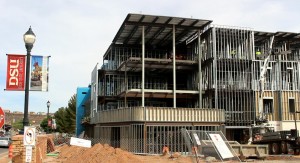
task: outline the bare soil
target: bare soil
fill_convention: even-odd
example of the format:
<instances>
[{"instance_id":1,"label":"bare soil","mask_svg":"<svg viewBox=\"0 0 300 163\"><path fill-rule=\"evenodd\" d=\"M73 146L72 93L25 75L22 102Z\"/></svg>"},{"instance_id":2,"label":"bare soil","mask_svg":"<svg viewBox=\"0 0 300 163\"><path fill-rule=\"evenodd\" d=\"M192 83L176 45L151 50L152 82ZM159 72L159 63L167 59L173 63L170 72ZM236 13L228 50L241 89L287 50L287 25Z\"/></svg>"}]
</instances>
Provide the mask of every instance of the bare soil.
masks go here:
<instances>
[{"instance_id":1,"label":"bare soil","mask_svg":"<svg viewBox=\"0 0 300 163\"><path fill-rule=\"evenodd\" d=\"M100 144L96 144L91 148L87 148L75 146L64 145L56 148L55 152L52 153L58 153L58 157L49 156L42 162L47 163L57 163L61 162L62 163L78 163L82 162L89 163L152 163L156 162L163 163L193 163L193 157L180 156L177 152L172 155L169 154L164 156L149 156L135 155L129 152L123 150L119 148L114 148L106 144L104 145Z\"/></svg>"},{"instance_id":2,"label":"bare soil","mask_svg":"<svg viewBox=\"0 0 300 163\"><path fill-rule=\"evenodd\" d=\"M194 157L183 156L178 153L162 155L149 156L135 155L129 152L123 150L119 148L114 148L106 144L104 145L100 144L96 144L91 148L87 148L75 146L64 145L56 148L55 152L52 153L58 153L58 156L48 156L42 163L79 163L83 162L88 163L195 163L196 161ZM294 162L300 162L300 156L286 155L279 155L275 156L270 156L262 160L252 159L247 162L273 162L271 163L280 162L287 162L285 161ZM206 162L208 161L202 160L199 162ZM228 162L234 162L233 160Z\"/></svg>"}]
</instances>

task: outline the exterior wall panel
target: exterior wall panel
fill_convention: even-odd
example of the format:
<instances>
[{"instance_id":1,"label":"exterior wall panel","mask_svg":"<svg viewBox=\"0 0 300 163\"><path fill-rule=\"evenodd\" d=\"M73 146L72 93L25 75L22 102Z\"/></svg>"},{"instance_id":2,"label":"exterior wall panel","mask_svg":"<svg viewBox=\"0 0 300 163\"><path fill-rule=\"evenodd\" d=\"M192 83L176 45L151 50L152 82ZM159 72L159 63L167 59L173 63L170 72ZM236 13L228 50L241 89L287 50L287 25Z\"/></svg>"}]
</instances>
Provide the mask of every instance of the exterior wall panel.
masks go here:
<instances>
[{"instance_id":1,"label":"exterior wall panel","mask_svg":"<svg viewBox=\"0 0 300 163\"><path fill-rule=\"evenodd\" d=\"M175 108L177 109L172 108L150 107L145 107L145 109L141 107L134 107L132 108L123 108L112 110L102 111L95 115L99 116L99 121L96 122L99 123L123 122L139 121L142 122L156 122L154 121L163 122L224 122L225 120L224 115L224 111L219 109L202 109L180 108Z\"/></svg>"}]
</instances>

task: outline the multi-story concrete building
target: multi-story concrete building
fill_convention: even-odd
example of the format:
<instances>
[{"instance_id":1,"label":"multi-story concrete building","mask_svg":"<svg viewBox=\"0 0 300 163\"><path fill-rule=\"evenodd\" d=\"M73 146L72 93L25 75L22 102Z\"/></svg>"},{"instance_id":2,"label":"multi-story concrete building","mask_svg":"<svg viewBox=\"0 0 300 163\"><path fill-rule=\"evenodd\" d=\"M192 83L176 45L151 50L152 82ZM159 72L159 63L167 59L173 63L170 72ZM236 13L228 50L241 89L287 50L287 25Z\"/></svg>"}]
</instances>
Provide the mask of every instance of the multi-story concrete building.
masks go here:
<instances>
[{"instance_id":1,"label":"multi-story concrete building","mask_svg":"<svg viewBox=\"0 0 300 163\"><path fill-rule=\"evenodd\" d=\"M99 70L96 66L92 73L91 90L91 104L90 123L94 125L93 132L93 137L102 139L116 147L120 147L136 153L161 153L164 146L168 146L173 151L184 151L185 147L180 132L180 128L208 131L223 131L229 140L244 141L245 137L242 131L254 123L258 114L259 78L264 59L255 54L266 54L271 36L275 36L273 48L276 52L291 50L291 54L287 56L272 56L268 68L265 85L265 92L263 97L264 111L272 124L277 125L277 129L292 128L294 112L300 110L299 105L299 45L300 35L295 33L280 32L272 33L255 31L250 28L233 27L212 25L210 20L135 14L128 14L112 42L103 56L103 64Z\"/></svg>"}]
</instances>

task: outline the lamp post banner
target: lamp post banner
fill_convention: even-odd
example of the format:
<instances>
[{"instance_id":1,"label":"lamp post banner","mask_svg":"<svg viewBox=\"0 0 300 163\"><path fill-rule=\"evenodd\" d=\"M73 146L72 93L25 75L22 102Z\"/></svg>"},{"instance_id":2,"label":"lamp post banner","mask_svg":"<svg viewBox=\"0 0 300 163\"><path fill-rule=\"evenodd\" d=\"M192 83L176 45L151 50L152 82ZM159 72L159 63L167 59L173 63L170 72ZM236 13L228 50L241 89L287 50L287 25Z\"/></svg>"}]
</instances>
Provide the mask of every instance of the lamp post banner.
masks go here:
<instances>
[{"instance_id":1,"label":"lamp post banner","mask_svg":"<svg viewBox=\"0 0 300 163\"><path fill-rule=\"evenodd\" d=\"M32 56L31 61L31 71L30 86L30 90L33 91L48 91L49 69L49 56Z\"/></svg>"},{"instance_id":2,"label":"lamp post banner","mask_svg":"<svg viewBox=\"0 0 300 163\"><path fill-rule=\"evenodd\" d=\"M6 86L6 90L17 91L23 91L25 88L25 77L26 71L25 73L26 61L26 55L11 54L7 54L7 73Z\"/></svg>"}]
</instances>

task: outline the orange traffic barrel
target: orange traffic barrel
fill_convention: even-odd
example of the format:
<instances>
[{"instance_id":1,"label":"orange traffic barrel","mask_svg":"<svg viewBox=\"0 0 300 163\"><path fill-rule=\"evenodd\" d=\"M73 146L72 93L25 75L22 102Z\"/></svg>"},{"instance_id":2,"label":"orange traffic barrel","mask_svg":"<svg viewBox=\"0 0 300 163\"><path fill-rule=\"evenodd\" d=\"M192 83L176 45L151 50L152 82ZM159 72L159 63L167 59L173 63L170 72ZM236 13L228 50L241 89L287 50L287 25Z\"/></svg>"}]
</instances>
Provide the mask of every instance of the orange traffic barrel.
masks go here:
<instances>
[{"instance_id":1,"label":"orange traffic barrel","mask_svg":"<svg viewBox=\"0 0 300 163\"><path fill-rule=\"evenodd\" d=\"M13 157L13 146L11 144L9 147L8 157L12 159Z\"/></svg>"}]
</instances>

